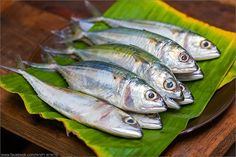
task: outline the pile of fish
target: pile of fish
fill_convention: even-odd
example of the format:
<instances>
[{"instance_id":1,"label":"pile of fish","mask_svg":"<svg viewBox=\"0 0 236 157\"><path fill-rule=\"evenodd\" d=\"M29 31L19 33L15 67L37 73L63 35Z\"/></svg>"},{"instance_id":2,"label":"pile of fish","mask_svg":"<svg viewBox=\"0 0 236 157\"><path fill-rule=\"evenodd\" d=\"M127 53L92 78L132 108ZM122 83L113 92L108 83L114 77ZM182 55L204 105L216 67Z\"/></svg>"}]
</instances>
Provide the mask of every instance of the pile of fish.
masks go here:
<instances>
[{"instance_id":1,"label":"pile of fish","mask_svg":"<svg viewBox=\"0 0 236 157\"><path fill-rule=\"evenodd\" d=\"M167 108L178 109L183 105L194 103L194 99L190 91L181 81L191 81L198 80L203 78L203 73L195 60L205 60L217 58L220 54L216 47L209 41L203 37L183 28L167 24L154 21L112 19L101 16L86 19L72 18L70 27L57 31L52 32L60 38L60 43L69 45L64 49L43 47L48 63L35 63L19 60L20 67L22 68L24 64L35 68L56 71L62 75L69 85L68 89L59 88L48 84L36 78L22 69L18 69L1 66L0 67L13 71L22 75L30 84L41 99L60 113L83 124L117 136L129 138L142 138L142 128L149 129L161 129L163 125L158 113L167 111ZM79 61L75 64L62 66L55 62L52 55L62 55L75 56ZM93 32L89 31L97 22L104 22L111 27L107 29ZM82 49L76 48L76 41L82 40L91 46ZM87 8L92 8L91 12L97 15L98 13L90 3L86 1Z\"/></svg>"}]
</instances>

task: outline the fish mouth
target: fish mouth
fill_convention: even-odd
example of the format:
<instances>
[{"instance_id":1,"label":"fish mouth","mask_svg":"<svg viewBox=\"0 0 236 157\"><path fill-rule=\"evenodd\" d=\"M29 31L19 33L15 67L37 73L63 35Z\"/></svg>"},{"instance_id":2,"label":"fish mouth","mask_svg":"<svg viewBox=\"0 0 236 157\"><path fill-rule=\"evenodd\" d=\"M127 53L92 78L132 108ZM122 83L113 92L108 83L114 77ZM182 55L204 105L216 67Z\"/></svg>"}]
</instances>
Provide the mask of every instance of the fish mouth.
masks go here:
<instances>
[{"instance_id":1,"label":"fish mouth","mask_svg":"<svg viewBox=\"0 0 236 157\"><path fill-rule=\"evenodd\" d=\"M195 63L194 66L190 67L182 68L183 69L175 68L171 68L171 71L175 74L191 73L195 72L198 68L198 67Z\"/></svg>"},{"instance_id":2,"label":"fish mouth","mask_svg":"<svg viewBox=\"0 0 236 157\"><path fill-rule=\"evenodd\" d=\"M165 102L168 107L169 108L176 109L180 109L180 108L179 104L172 99L167 97L165 97L163 98Z\"/></svg>"},{"instance_id":3,"label":"fish mouth","mask_svg":"<svg viewBox=\"0 0 236 157\"><path fill-rule=\"evenodd\" d=\"M181 81L192 81L196 80L203 79L204 75L204 74L199 67L195 72L191 73L181 74L175 74L176 78Z\"/></svg>"},{"instance_id":4,"label":"fish mouth","mask_svg":"<svg viewBox=\"0 0 236 157\"><path fill-rule=\"evenodd\" d=\"M161 121L154 123L147 122L147 123L142 121L142 123L143 123L141 127L145 129L162 129L163 126Z\"/></svg>"},{"instance_id":5,"label":"fish mouth","mask_svg":"<svg viewBox=\"0 0 236 157\"><path fill-rule=\"evenodd\" d=\"M173 95L169 96L169 98L177 100L183 100L184 99L183 92L181 90L177 92L176 91L175 95Z\"/></svg>"},{"instance_id":6,"label":"fish mouth","mask_svg":"<svg viewBox=\"0 0 236 157\"><path fill-rule=\"evenodd\" d=\"M194 98L192 94L188 93L184 95L184 100L180 101L177 100L177 103L181 105L183 105L190 104L194 102Z\"/></svg>"},{"instance_id":7,"label":"fish mouth","mask_svg":"<svg viewBox=\"0 0 236 157\"><path fill-rule=\"evenodd\" d=\"M182 101L178 101L178 104L183 105L190 104L194 102L194 100L190 98L187 98Z\"/></svg>"},{"instance_id":8,"label":"fish mouth","mask_svg":"<svg viewBox=\"0 0 236 157\"><path fill-rule=\"evenodd\" d=\"M167 108L164 104L164 102L162 106L156 106L148 107L144 106L146 107L141 107L141 109L143 112L141 113L155 113L164 112L168 109Z\"/></svg>"},{"instance_id":9,"label":"fish mouth","mask_svg":"<svg viewBox=\"0 0 236 157\"><path fill-rule=\"evenodd\" d=\"M195 56L193 56L195 60L199 61L206 60L214 59L220 57L220 53L218 49L217 50L217 47L215 51L212 51L203 55Z\"/></svg>"},{"instance_id":10,"label":"fish mouth","mask_svg":"<svg viewBox=\"0 0 236 157\"><path fill-rule=\"evenodd\" d=\"M113 131L117 134L115 135L121 136L127 138L141 138L143 135L142 130L137 128L138 129L126 129L122 128L118 127L120 128L115 128Z\"/></svg>"}]
</instances>

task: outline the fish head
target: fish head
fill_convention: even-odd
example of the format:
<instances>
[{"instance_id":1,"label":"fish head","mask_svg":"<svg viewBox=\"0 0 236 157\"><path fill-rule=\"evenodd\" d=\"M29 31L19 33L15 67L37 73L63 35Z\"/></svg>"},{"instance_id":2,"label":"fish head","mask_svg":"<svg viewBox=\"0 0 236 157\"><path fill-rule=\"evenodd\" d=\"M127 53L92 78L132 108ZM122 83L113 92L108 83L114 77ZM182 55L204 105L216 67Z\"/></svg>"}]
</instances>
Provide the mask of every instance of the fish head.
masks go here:
<instances>
[{"instance_id":1,"label":"fish head","mask_svg":"<svg viewBox=\"0 0 236 157\"><path fill-rule=\"evenodd\" d=\"M187 87L187 86L180 82L178 82L180 86L183 93L184 99L179 101L177 99L177 102L181 105L190 104L194 102L194 98L191 92Z\"/></svg>"},{"instance_id":2,"label":"fish head","mask_svg":"<svg viewBox=\"0 0 236 157\"><path fill-rule=\"evenodd\" d=\"M182 99L183 95L179 84L177 83L178 81L174 75L168 67L163 64L159 63L157 64L153 64L149 69L147 72L147 76L151 86L155 89L160 93L174 99Z\"/></svg>"},{"instance_id":3,"label":"fish head","mask_svg":"<svg viewBox=\"0 0 236 157\"><path fill-rule=\"evenodd\" d=\"M192 33L188 33L187 37L186 35L184 46L194 58L196 60L204 60L218 58L220 55L220 53L216 46L211 42L205 38L196 34Z\"/></svg>"},{"instance_id":4,"label":"fish head","mask_svg":"<svg viewBox=\"0 0 236 157\"><path fill-rule=\"evenodd\" d=\"M142 136L142 131L139 124L136 119L131 116L123 111L122 111L118 109L117 108L118 112L113 112L115 113L111 115L113 116L108 117L111 118L108 120L113 122L114 123L109 123L109 128L112 128L112 131L116 133L115 134L126 137L133 138L141 138Z\"/></svg>"},{"instance_id":5,"label":"fish head","mask_svg":"<svg viewBox=\"0 0 236 157\"><path fill-rule=\"evenodd\" d=\"M124 103L122 104L126 105L123 107L128 109L132 108L133 109L129 111L131 111L139 113L154 113L166 111L166 107L164 102L161 96L150 86L147 83L140 79L132 79L134 80L130 81L128 85L126 86L123 98Z\"/></svg>"},{"instance_id":6,"label":"fish head","mask_svg":"<svg viewBox=\"0 0 236 157\"><path fill-rule=\"evenodd\" d=\"M191 73L197 70L197 66L195 61L191 55L183 48L175 42L168 40L162 48L162 50L161 50L163 55L161 57L161 61L172 70L173 73Z\"/></svg>"}]
</instances>

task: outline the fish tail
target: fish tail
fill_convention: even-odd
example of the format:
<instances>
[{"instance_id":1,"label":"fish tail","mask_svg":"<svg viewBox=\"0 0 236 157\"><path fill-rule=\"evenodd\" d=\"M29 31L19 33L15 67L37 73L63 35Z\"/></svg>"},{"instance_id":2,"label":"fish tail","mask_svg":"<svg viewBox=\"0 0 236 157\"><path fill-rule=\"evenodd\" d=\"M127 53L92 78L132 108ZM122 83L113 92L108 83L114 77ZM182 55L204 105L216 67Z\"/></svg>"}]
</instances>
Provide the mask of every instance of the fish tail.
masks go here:
<instances>
[{"instance_id":1,"label":"fish tail","mask_svg":"<svg viewBox=\"0 0 236 157\"><path fill-rule=\"evenodd\" d=\"M62 39L69 38L67 37L73 34L73 31L71 27L69 26L62 29L54 30L52 30L51 33Z\"/></svg>"},{"instance_id":2,"label":"fish tail","mask_svg":"<svg viewBox=\"0 0 236 157\"><path fill-rule=\"evenodd\" d=\"M15 58L17 64L17 68L23 70L25 70L26 69L23 63L22 59L18 54Z\"/></svg>"},{"instance_id":3,"label":"fish tail","mask_svg":"<svg viewBox=\"0 0 236 157\"><path fill-rule=\"evenodd\" d=\"M85 5L87 9L94 17L98 17L102 16L102 14L100 10L93 5L87 0L84 0Z\"/></svg>"},{"instance_id":4,"label":"fish tail","mask_svg":"<svg viewBox=\"0 0 236 157\"><path fill-rule=\"evenodd\" d=\"M54 64L43 64L35 63L28 61L23 61L24 64L34 68L43 69L49 71L55 71L56 65Z\"/></svg>"},{"instance_id":5,"label":"fish tail","mask_svg":"<svg viewBox=\"0 0 236 157\"><path fill-rule=\"evenodd\" d=\"M56 49L45 46L43 47L41 47L44 52L51 54L59 54L66 55L70 55L74 54L74 49L73 48L61 49Z\"/></svg>"},{"instance_id":6,"label":"fish tail","mask_svg":"<svg viewBox=\"0 0 236 157\"><path fill-rule=\"evenodd\" d=\"M25 73L25 69L26 69L22 60L20 56L18 54L15 58L17 64L17 68L9 67L8 66L0 65L0 68L15 72L16 73L18 73L24 75Z\"/></svg>"},{"instance_id":7,"label":"fish tail","mask_svg":"<svg viewBox=\"0 0 236 157\"><path fill-rule=\"evenodd\" d=\"M44 62L53 64L57 64L57 63L51 55L51 54L46 51L42 51L41 58ZM42 45L41 48L43 48ZM44 48L45 48L45 47L44 46Z\"/></svg>"},{"instance_id":8,"label":"fish tail","mask_svg":"<svg viewBox=\"0 0 236 157\"><path fill-rule=\"evenodd\" d=\"M50 58L45 56L46 57L44 57L46 61L47 59L47 62L51 63L49 64L43 64L35 63L28 61L22 60L18 55L16 59L17 61L17 67L22 70L26 69L25 68L25 65L27 65L31 67L37 68L44 69L52 71L56 71L54 69L56 68L57 64L53 58L51 56ZM46 55L45 53L44 55Z\"/></svg>"},{"instance_id":9,"label":"fish tail","mask_svg":"<svg viewBox=\"0 0 236 157\"><path fill-rule=\"evenodd\" d=\"M84 31L88 31L94 26L96 22L101 22L105 20L107 18L103 17L103 16L101 11L97 8L90 2L88 0L84 0L85 6L90 13L91 13L93 17L86 19L81 19L73 16L71 17L71 21L72 25L77 26L78 26Z\"/></svg>"},{"instance_id":10,"label":"fish tail","mask_svg":"<svg viewBox=\"0 0 236 157\"><path fill-rule=\"evenodd\" d=\"M76 40L80 40L81 39L85 36L85 31L84 33L82 29L81 29L79 25L72 25L71 27L67 27L61 30L55 30L51 31L55 36L59 37L59 41L56 42L60 43L70 43Z\"/></svg>"},{"instance_id":11,"label":"fish tail","mask_svg":"<svg viewBox=\"0 0 236 157\"><path fill-rule=\"evenodd\" d=\"M71 17L71 21L72 25L79 27L84 31L89 31L95 24L90 21L90 19L86 20L77 18L78 17Z\"/></svg>"},{"instance_id":12,"label":"fish tail","mask_svg":"<svg viewBox=\"0 0 236 157\"><path fill-rule=\"evenodd\" d=\"M15 72L16 73L22 74L23 72L23 70L18 69L6 66L2 65L0 65L0 68L3 69L4 69Z\"/></svg>"}]
</instances>

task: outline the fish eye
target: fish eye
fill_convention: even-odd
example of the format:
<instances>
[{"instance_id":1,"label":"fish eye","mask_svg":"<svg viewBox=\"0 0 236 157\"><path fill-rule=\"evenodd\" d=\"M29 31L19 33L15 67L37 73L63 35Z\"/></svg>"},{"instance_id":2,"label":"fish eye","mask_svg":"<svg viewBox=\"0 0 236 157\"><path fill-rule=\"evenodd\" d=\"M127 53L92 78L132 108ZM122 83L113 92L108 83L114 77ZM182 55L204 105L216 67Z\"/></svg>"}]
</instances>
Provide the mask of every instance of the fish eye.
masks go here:
<instances>
[{"instance_id":1,"label":"fish eye","mask_svg":"<svg viewBox=\"0 0 236 157\"><path fill-rule=\"evenodd\" d=\"M135 124L137 122L131 117L125 117L124 120L125 123L130 124Z\"/></svg>"},{"instance_id":2,"label":"fish eye","mask_svg":"<svg viewBox=\"0 0 236 157\"><path fill-rule=\"evenodd\" d=\"M177 85L175 81L171 78L170 78L166 80L165 80L164 84L164 88L167 90L175 90L176 89L176 85Z\"/></svg>"},{"instance_id":3,"label":"fish eye","mask_svg":"<svg viewBox=\"0 0 236 157\"><path fill-rule=\"evenodd\" d=\"M212 48L211 47L211 43L209 41L205 40L204 40L200 42L200 47L206 49Z\"/></svg>"},{"instance_id":4,"label":"fish eye","mask_svg":"<svg viewBox=\"0 0 236 157\"><path fill-rule=\"evenodd\" d=\"M180 53L179 57L179 61L182 62L187 62L189 59L190 58L188 54L184 53Z\"/></svg>"},{"instance_id":5,"label":"fish eye","mask_svg":"<svg viewBox=\"0 0 236 157\"><path fill-rule=\"evenodd\" d=\"M155 100L158 96L156 92L152 90L148 90L145 94L145 98L148 100Z\"/></svg>"}]
</instances>

